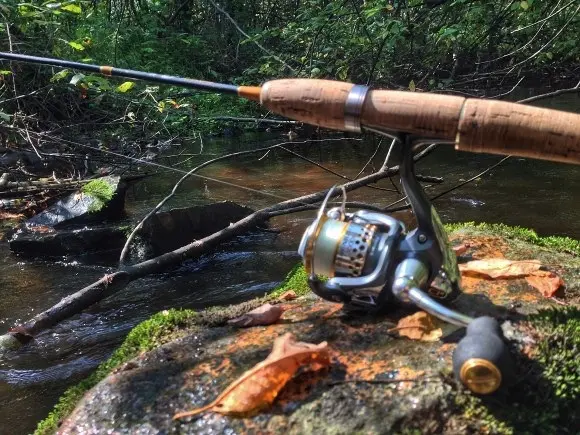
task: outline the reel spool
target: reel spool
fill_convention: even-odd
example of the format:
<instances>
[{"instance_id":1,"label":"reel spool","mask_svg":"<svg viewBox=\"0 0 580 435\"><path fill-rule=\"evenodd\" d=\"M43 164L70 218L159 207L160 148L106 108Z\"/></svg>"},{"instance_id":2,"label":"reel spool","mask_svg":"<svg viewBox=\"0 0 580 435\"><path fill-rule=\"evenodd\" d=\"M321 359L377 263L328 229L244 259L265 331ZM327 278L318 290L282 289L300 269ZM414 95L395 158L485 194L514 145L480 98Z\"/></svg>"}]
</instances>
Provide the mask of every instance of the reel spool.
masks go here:
<instances>
[{"instance_id":1,"label":"reel spool","mask_svg":"<svg viewBox=\"0 0 580 435\"><path fill-rule=\"evenodd\" d=\"M327 300L365 306L369 308L378 306L378 299L388 279L395 248L405 234L405 228L401 222L387 215L364 210L351 214L345 212L346 193L343 188L343 202L341 207L332 208L325 213L326 205L336 190L334 186L328 193L319 210L317 217L304 233L298 251L303 258L306 271L309 276L309 284L315 293ZM319 278L320 276L330 278L327 282Z\"/></svg>"}]
</instances>

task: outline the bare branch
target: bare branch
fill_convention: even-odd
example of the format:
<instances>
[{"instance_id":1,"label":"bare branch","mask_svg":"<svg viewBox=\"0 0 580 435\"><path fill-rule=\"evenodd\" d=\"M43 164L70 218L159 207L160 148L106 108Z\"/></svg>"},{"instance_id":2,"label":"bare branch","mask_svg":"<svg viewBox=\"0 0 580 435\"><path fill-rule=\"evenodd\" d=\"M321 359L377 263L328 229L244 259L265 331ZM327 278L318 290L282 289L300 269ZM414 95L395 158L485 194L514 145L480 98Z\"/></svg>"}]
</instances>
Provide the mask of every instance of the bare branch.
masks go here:
<instances>
[{"instance_id":1,"label":"bare branch","mask_svg":"<svg viewBox=\"0 0 580 435\"><path fill-rule=\"evenodd\" d=\"M531 97L518 101L518 103L529 103L548 98L550 98L565 94L572 93L578 93L580 96L580 81L578 84L572 88L562 89L548 93L543 94Z\"/></svg>"},{"instance_id":2,"label":"bare branch","mask_svg":"<svg viewBox=\"0 0 580 435\"><path fill-rule=\"evenodd\" d=\"M296 70L279 57L264 47L259 43L251 38L237 23L226 11L215 3L214 0L208 0L214 7L216 9L224 15L235 27L244 37L250 40L258 47L267 54L275 59L281 63L291 71L296 74Z\"/></svg>"}]
</instances>

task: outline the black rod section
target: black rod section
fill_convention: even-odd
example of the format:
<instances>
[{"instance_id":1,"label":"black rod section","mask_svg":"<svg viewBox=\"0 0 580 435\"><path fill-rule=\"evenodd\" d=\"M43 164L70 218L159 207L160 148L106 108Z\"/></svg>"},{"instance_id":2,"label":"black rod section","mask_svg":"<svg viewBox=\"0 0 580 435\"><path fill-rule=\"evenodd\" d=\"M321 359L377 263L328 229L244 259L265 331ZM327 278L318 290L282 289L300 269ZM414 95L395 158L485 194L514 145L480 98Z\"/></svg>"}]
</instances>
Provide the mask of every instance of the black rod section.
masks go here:
<instances>
[{"instance_id":1,"label":"black rod section","mask_svg":"<svg viewBox=\"0 0 580 435\"><path fill-rule=\"evenodd\" d=\"M40 64L73 69L108 75L173 85L189 88L228 94L237 94L239 86L185 78L161 74L144 72L135 70L123 69L106 66L101 66L52 58L48 58L4 52L0 52L0 59L10 60L29 63Z\"/></svg>"}]
</instances>

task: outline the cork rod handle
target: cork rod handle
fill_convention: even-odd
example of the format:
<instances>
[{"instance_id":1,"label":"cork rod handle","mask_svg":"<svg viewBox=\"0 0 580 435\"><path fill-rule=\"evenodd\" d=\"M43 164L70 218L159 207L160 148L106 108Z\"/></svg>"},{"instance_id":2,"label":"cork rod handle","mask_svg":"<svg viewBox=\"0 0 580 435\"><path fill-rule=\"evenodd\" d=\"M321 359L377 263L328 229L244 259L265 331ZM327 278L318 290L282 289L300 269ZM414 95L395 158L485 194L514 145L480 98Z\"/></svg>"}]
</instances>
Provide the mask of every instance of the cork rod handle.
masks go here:
<instances>
[{"instance_id":1,"label":"cork rod handle","mask_svg":"<svg viewBox=\"0 0 580 435\"><path fill-rule=\"evenodd\" d=\"M361 123L365 126L409 133L430 138L454 141L457 149L466 151L511 155L580 164L580 115L566 112L499 101L468 99L461 97L426 93L380 90L370 90L362 108ZM260 90L260 103L270 110L290 118L323 127L340 130L345 130L345 103L353 84L333 81L310 79L284 79L267 82Z\"/></svg>"}]
</instances>

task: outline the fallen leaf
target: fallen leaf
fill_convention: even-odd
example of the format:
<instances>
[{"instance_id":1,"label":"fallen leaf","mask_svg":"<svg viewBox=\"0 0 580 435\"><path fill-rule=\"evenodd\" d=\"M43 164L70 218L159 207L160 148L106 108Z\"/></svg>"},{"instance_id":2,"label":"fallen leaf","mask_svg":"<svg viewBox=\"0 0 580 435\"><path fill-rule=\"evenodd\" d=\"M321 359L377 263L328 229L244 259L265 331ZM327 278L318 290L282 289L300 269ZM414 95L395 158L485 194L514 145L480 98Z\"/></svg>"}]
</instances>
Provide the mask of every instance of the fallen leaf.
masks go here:
<instances>
[{"instance_id":1,"label":"fallen leaf","mask_svg":"<svg viewBox=\"0 0 580 435\"><path fill-rule=\"evenodd\" d=\"M549 298L553 297L559 288L564 285L563 279L558 275L552 272L539 270L534 272L530 275L525 278L528 283L532 286L539 290L545 297Z\"/></svg>"},{"instance_id":2,"label":"fallen leaf","mask_svg":"<svg viewBox=\"0 0 580 435\"><path fill-rule=\"evenodd\" d=\"M492 279L505 278L513 278L526 276L540 269L541 265L540 261L536 260L515 261L499 258L491 258L493 259L475 260L459 265L460 272L467 276L479 276L483 275Z\"/></svg>"},{"instance_id":3,"label":"fallen leaf","mask_svg":"<svg viewBox=\"0 0 580 435\"><path fill-rule=\"evenodd\" d=\"M463 243L459 245L457 245L452 247L452 249L457 256L459 256L467 252L470 247L471 246L467 243Z\"/></svg>"},{"instance_id":4,"label":"fallen leaf","mask_svg":"<svg viewBox=\"0 0 580 435\"><path fill-rule=\"evenodd\" d=\"M442 330L438 326L438 320L433 316L423 311L420 311L412 315L400 319L396 327L389 330L389 332L398 332L399 336L406 337L413 340L425 341L429 342L438 340L442 335Z\"/></svg>"},{"instance_id":5,"label":"fallen leaf","mask_svg":"<svg viewBox=\"0 0 580 435\"><path fill-rule=\"evenodd\" d=\"M264 325L270 325L276 323L280 318L284 310L281 306L267 303L255 309L236 318L229 320L227 324L240 327L247 327Z\"/></svg>"},{"instance_id":6,"label":"fallen leaf","mask_svg":"<svg viewBox=\"0 0 580 435\"><path fill-rule=\"evenodd\" d=\"M277 300L286 301L291 301L296 299L297 297L296 293L292 290L290 290L285 292L277 298L279 299Z\"/></svg>"},{"instance_id":7,"label":"fallen leaf","mask_svg":"<svg viewBox=\"0 0 580 435\"><path fill-rule=\"evenodd\" d=\"M274 340L273 350L267 358L246 372L239 378L227 387L225 391L216 398L212 403L200 408L175 414L173 419L196 415L209 410L226 415L249 415L272 404L279 392L301 366L310 365L313 370L328 366L330 362L330 354L326 341L317 345L303 342L296 342L294 337L290 332Z\"/></svg>"}]
</instances>

